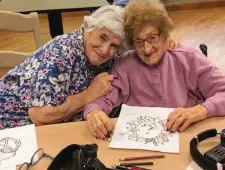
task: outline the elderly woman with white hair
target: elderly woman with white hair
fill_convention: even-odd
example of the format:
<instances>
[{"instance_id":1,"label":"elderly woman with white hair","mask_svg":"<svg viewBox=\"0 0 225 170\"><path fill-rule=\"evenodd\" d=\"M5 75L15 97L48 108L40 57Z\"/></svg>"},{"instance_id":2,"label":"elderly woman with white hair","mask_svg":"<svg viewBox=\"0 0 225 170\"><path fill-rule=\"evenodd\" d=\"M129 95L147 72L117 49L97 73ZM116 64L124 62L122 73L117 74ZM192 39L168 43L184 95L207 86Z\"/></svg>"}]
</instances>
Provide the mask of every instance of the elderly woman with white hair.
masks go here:
<instances>
[{"instance_id":1,"label":"elderly woman with white hair","mask_svg":"<svg viewBox=\"0 0 225 170\"><path fill-rule=\"evenodd\" d=\"M38 125L55 123L68 121L76 115L78 120L80 117L79 112L82 107L88 103L108 93L112 88L111 83L113 80L113 76L106 73L111 67L113 61L108 59L113 57L118 51L124 39L123 19L124 15L124 11L122 7L108 5L99 9L90 16L85 16L84 23L81 28L67 34L56 37L35 52L27 59L22 63L7 73L0 81L0 129L24 125L32 123Z\"/></svg>"},{"instance_id":2,"label":"elderly woman with white hair","mask_svg":"<svg viewBox=\"0 0 225 170\"><path fill-rule=\"evenodd\" d=\"M35 52L22 63L7 73L0 81L0 129L15 127L33 123L37 125L49 124L80 120L82 119L81 112L82 108L87 104L105 95L112 90L112 86L113 76L109 74L116 55L121 48L125 38L124 27L124 8L113 5L107 5L100 8L90 15L84 17L84 24L78 29L68 34L62 35L55 38ZM171 47L175 44L171 42Z\"/></svg>"}]
</instances>

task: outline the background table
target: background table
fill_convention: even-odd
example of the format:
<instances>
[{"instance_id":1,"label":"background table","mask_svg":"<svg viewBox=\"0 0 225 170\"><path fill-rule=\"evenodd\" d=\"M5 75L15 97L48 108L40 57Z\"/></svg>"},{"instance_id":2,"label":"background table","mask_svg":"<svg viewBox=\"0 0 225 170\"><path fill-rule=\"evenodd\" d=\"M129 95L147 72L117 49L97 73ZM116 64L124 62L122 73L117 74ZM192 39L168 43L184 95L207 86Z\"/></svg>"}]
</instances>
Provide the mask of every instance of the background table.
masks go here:
<instances>
[{"instance_id":1,"label":"background table","mask_svg":"<svg viewBox=\"0 0 225 170\"><path fill-rule=\"evenodd\" d=\"M88 10L92 11L104 5L108 4L106 0L0 0L0 10L4 10L8 11L17 12L28 13L32 11L35 11L39 13L46 13L48 14L50 33L52 38L58 35L60 35L64 33L63 28L63 24L62 19L61 12L67 11L77 11Z\"/></svg>"}]
</instances>

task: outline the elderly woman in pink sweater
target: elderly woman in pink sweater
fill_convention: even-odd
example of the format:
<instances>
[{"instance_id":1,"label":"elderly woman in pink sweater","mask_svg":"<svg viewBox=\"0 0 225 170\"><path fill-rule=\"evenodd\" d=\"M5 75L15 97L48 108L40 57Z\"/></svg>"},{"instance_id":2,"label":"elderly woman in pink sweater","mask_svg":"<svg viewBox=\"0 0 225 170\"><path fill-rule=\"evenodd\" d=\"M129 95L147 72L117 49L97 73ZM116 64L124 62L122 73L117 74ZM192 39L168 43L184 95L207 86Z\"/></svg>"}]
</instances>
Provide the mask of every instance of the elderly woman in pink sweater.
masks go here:
<instances>
[{"instance_id":1,"label":"elderly woman in pink sweater","mask_svg":"<svg viewBox=\"0 0 225 170\"><path fill-rule=\"evenodd\" d=\"M123 58L116 63L113 69L113 74L114 78L112 91L105 96L86 106L84 112L84 118L87 119L89 128L91 132L95 137L104 139L109 131L113 131L113 125L112 121L108 116L112 109L122 103L133 106L158 107L177 108L168 115L167 127L171 132L179 131L183 131L191 124L213 116L225 116L225 75L220 72L218 68L203 55L199 52L189 47L181 46L173 50L167 50L167 41L169 34L173 27L173 22L169 17L162 3L155 3L145 0L135 0L128 3L126 8L125 19L125 29L130 43L135 48L123 54Z\"/></svg>"}]
</instances>

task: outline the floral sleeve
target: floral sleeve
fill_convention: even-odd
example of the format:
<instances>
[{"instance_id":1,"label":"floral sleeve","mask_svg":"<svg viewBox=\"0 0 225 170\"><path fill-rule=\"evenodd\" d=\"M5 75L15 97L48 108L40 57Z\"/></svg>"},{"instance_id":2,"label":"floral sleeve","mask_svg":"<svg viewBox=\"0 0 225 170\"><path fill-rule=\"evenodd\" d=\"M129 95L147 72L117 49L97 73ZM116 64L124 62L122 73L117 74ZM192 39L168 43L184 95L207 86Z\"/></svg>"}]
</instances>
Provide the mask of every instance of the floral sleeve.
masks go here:
<instances>
[{"instance_id":1,"label":"floral sleeve","mask_svg":"<svg viewBox=\"0 0 225 170\"><path fill-rule=\"evenodd\" d=\"M30 93L29 100L24 99L23 103L27 103L29 108L35 106L39 107L46 106L56 106L62 104L65 100L68 94L70 83L70 77L74 62L74 58L73 51L70 47L71 47L70 41L62 38L57 38L59 39L55 39L42 48L41 48L35 53L28 60L24 62L24 66L25 72L21 76L20 80L21 94Z\"/></svg>"}]
</instances>

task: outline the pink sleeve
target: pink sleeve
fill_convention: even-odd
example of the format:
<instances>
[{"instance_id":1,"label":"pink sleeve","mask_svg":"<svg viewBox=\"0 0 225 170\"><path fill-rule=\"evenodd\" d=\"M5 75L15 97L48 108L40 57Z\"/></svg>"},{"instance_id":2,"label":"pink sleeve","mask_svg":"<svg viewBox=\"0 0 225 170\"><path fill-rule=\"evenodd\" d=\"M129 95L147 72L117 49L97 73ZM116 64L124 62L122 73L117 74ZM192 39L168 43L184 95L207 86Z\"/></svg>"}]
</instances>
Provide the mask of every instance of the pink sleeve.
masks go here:
<instances>
[{"instance_id":1,"label":"pink sleeve","mask_svg":"<svg viewBox=\"0 0 225 170\"><path fill-rule=\"evenodd\" d=\"M114 108L118 106L123 102L125 98L128 94L129 88L126 71L124 71L123 66L118 60L117 62L113 68L112 73L113 74L115 79L114 80L112 84L113 88L112 91L105 96L98 99L92 103L89 104L85 106L83 116L85 120L86 118L88 113L94 110L99 110L104 112L107 114L109 114L113 109Z\"/></svg>"},{"instance_id":2,"label":"pink sleeve","mask_svg":"<svg viewBox=\"0 0 225 170\"><path fill-rule=\"evenodd\" d=\"M205 100L206 101L202 104L208 111L208 117L217 116L224 116L225 114L225 75L221 72L219 71L218 67L202 54L196 51L190 54L194 56L190 56L192 62L190 64L189 62L190 72L189 76L192 81L194 78L197 83L197 88L203 96ZM194 82L190 81L191 84L194 84Z\"/></svg>"}]
</instances>

